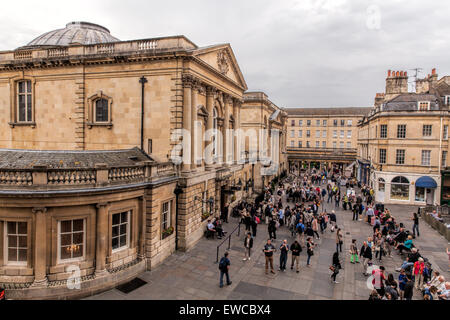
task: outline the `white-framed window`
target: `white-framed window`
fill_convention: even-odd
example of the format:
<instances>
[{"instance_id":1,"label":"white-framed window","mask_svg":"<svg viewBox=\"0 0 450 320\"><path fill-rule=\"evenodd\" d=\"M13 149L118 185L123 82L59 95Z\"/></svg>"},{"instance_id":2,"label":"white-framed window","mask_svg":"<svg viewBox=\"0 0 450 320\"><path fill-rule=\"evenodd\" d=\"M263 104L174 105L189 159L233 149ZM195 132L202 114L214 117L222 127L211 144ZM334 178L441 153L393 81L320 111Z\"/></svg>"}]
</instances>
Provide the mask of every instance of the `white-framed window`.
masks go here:
<instances>
[{"instance_id":1,"label":"white-framed window","mask_svg":"<svg viewBox=\"0 0 450 320\"><path fill-rule=\"evenodd\" d=\"M352 120L348 120L347 124L350 128L353 124L353 121Z\"/></svg>"},{"instance_id":2,"label":"white-framed window","mask_svg":"<svg viewBox=\"0 0 450 320\"><path fill-rule=\"evenodd\" d=\"M316 148L320 148L320 141L316 141Z\"/></svg>"},{"instance_id":3,"label":"white-framed window","mask_svg":"<svg viewBox=\"0 0 450 320\"><path fill-rule=\"evenodd\" d=\"M352 138L352 130L348 130L347 133L347 138Z\"/></svg>"},{"instance_id":4,"label":"white-framed window","mask_svg":"<svg viewBox=\"0 0 450 320\"><path fill-rule=\"evenodd\" d=\"M334 120L333 121L333 126L337 127L338 123L338 120L336 119Z\"/></svg>"},{"instance_id":5,"label":"white-framed window","mask_svg":"<svg viewBox=\"0 0 450 320\"><path fill-rule=\"evenodd\" d=\"M95 122L98 123L105 123L110 122L109 111L109 102L107 99L101 98L96 100L94 104L95 108L94 114L95 116Z\"/></svg>"},{"instance_id":6,"label":"white-framed window","mask_svg":"<svg viewBox=\"0 0 450 320\"><path fill-rule=\"evenodd\" d=\"M294 138L295 136L295 131L293 130L291 130L290 135L291 138Z\"/></svg>"},{"instance_id":7,"label":"white-framed window","mask_svg":"<svg viewBox=\"0 0 450 320\"><path fill-rule=\"evenodd\" d=\"M323 138L326 138L327 136L327 131L325 130L323 130L322 135Z\"/></svg>"},{"instance_id":8,"label":"white-framed window","mask_svg":"<svg viewBox=\"0 0 450 320\"><path fill-rule=\"evenodd\" d=\"M450 105L450 95L448 95L444 97L444 101L445 105Z\"/></svg>"},{"instance_id":9,"label":"white-framed window","mask_svg":"<svg viewBox=\"0 0 450 320\"><path fill-rule=\"evenodd\" d=\"M351 142L347 142L347 149L351 149Z\"/></svg>"},{"instance_id":10,"label":"white-framed window","mask_svg":"<svg viewBox=\"0 0 450 320\"><path fill-rule=\"evenodd\" d=\"M448 151L442 151L442 164L440 164L444 167L448 166L447 165L447 161Z\"/></svg>"},{"instance_id":11,"label":"white-framed window","mask_svg":"<svg viewBox=\"0 0 450 320\"><path fill-rule=\"evenodd\" d=\"M306 148L310 148L310 141L307 141L306 144Z\"/></svg>"},{"instance_id":12,"label":"white-framed window","mask_svg":"<svg viewBox=\"0 0 450 320\"><path fill-rule=\"evenodd\" d=\"M311 125L311 120L307 120L307 126L310 127Z\"/></svg>"},{"instance_id":13,"label":"white-framed window","mask_svg":"<svg viewBox=\"0 0 450 320\"><path fill-rule=\"evenodd\" d=\"M385 164L386 162L386 149L379 149L379 163L381 164Z\"/></svg>"},{"instance_id":14,"label":"white-framed window","mask_svg":"<svg viewBox=\"0 0 450 320\"><path fill-rule=\"evenodd\" d=\"M345 126L345 120L341 120L340 123L341 126Z\"/></svg>"},{"instance_id":15,"label":"white-framed window","mask_svg":"<svg viewBox=\"0 0 450 320\"><path fill-rule=\"evenodd\" d=\"M396 164L397 164L401 165L405 163L405 150L403 149L400 149L396 150Z\"/></svg>"},{"instance_id":16,"label":"white-framed window","mask_svg":"<svg viewBox=\"0 0 450 320\"><path fill-rule=\"evenodd\" d=\"M448 139L448 125L444 125L443 130L443 139L446 140Z\"/></svg>"},{"instance_id":17,"label":"white-framed window","mask_svg":"<svg viewBox=\"0 0 450 320\"><path fill-rule=\"evenodd\" d=\"M171 216L171 201L167 201L162 204L161 215L161 230L165 230L169 229L172 225Z\"/></svg>"},{"instance_id":18,"label":"white-framed window","mask_svg":"<svg viewBox=\"0 0 450 320\"><path fill-rule=\"evenodd\" d=\"M32 82L29 80L22 81L17 81L17 122L33 122L32 109L33 111L32 104L33 104L32 99Z\"/></svg>"},{"instance_id":19,"label":"white-framed window","mask_svg":"<svg viewBox=\"0 0 450 320\"><path fill-rule=\"evenodd\" d=\"M5 251L4 256L6 261L4 262L8 265L27 265L28 245L28 235L27 222L14 222L8 221L4 223L4 235Z\"/></svg>"},{"instance_id":20,"label":"white-framed window","mask_svg":"<svg viewBox=\"0 0 450 320\"><path fill-rule=\"evenodd\" d=\"M322 143L322 147L325 148L326 148L326 141L323 141Z\"/></svg>"},{"instance_id":21,"label":"white-framed window","mask_svg":"<svg viewBox=\"0 0 450 320\"><path fill-rule=\"evenodd\" d=\"M431 155L431 150L422 150L422 154L421 163L423 165L429 166L430 165Z\"/></svg>"},{"instance_id":22,"label":"white-framed window","mask_svg":"<svg viewBox=\"0 0 450 320\"><path fill-rule=\"evenodd\" d=\"M299 126L303 126L303 120L299 120Z\"/></svg>"},{"instance_id":23,"label":"white-framed window","mask_svg":"<svg viewBox=\"0 0 450 320\"><path fill-rule=\"evenodd\" d=\"M323 120L323 127L326 127L327 125L327 120Z\"/></svg>"},{"instance_id":24,"label":"white-framed window","mask_svg":"<svg viewBox=\"0 0 450 320\"><path fill-rule=\"evenodd\" d=\"M62 262L79 261L84 259L85 255L85 219L76 219L74 220L64 220L58 222L58 261Z\"/></svg>"},{"instance_id":25,"label":"white-framed window","mask_svg":"<svg viewBox=\"0 0 450 320\"><path fill-rule=\"evenodd\" d=\"M319 127L321 123L321 121L320 120L316 120L316 126Z\"/></svg>"},{"instance_id":26,"label":"white-framed window","mask_svg":"<svg viewBox=\"0 0 450 320\"><path fill-rule=\"evenodd\" d=\"M418 104L418 110L421 111L429 111L430 109L430 102L428 101L419 101Z\"/></svg>"},{"instance_id":27,"label":"white-framed window","mask_svg":"<svg viewBox=\"0 0 450 320\"><path fill-rule=\"evenodd\" d=\"M344 143L342 140L340 143L340 148L343 149L344 147Z\"/></svg>"},{"instance_id":28,"label":"white-framed window","mask_svg":"<svg viewBox=\"0 0 450 320\"><path fill-rule=\"evenodd\" d=\"M310 130L307 130L306 134L307 138L311 137L311 134Z\"/></svg>"},{"instance_id":29,"label":"white-framed window","mask_svg":"<svg viewBox=\"0 0 450 320\"><path fill-rule=\"evenodd\" d=\"M129 247L130 231L130 217L131 211L117 213L112 215L112 248L113 252L121 250L125 248Z\"/></svg>"},{"instance_id":30,"label":"white-framed window","mask_svg":"<svg viewBox=\"0 0 450 320\"><path fill-rule=\"evenodd\" d=\"M316 138L320 138L321 136L321 131L320 130L316 130Z\"/></svg>"},{"instance_id":31,"label":"white-framed window","mask_svg":"<svg viewBox=\"0 0 450 320\"><path fill-rule=\"evenodd\" d=\"M301 138L302 138L302 132L304 131L300 130L298 132L298 137Z\"/></svg>"},{"instance_id":32,"label":"white-framed window","mask_svg":"<svg viewBox=\"0 0 450 320\"><path fill-rule=\"evenodd\" d=\"M345 131L344 130L340 130L340 138L344 138L345 136Z\"/></svg>"},{"instance_id":33,"label":"white-framed window","mask_svg":"<svg viewBox=\"0 0 450 320\"><path fill-rule=\"evenodd\" d=\"M333 138L337 138L337 130L333 130Z\"/></svg>"},{"instance_id":34,"label":"white-framed window","mask_svg":"<svg viewBox=\"0 0 450 320\"><path fill-rule=\"evenodd\" d=\"M302 148L302 141L298 141L298 147L301 148Z\"/></svg>"},{"instance_id":35,"label":"white-framed window","mask_svg":"<svg viewBox=\"0 0 450 320\"><path fill-rule=\"evenodd\" d=\"M333 148L336 149L337 147L337 142L335 141L333 141Z\"/></svg>"},{"instance_id":36,"label":"white-framed window","mask_svg":"<svg viewBox=\"0 0 450 320\"><path fill-rule=\"evenodd\" d=\"M397 138L402 139L406 138L406 124L402 124L397 126Z\"/></svg>"},{"instance_id":37,"label":"white-framed window","mask_svg":"<svg viewBox=\"0 0 450 320\"><path fill-rule=\"evenodd\" d=\"M385 125L380 125L380 138L387 138L387 125L383 124Z\"/></svg>"},{"instance_id":38,"label":"white-framed window","mask_svg":"<svg viewBox=\"0 0 450 320\"><path fill-rule=\"evenodd\" d=\"M423 125L423 136L426 137L431 137L432 135L432 125Z\"/></svg>"},{"instance_id":39,"label":"white-framed window","mask_svg":"<svg viewBox=\"0 0 450 320\"><path fill-rule=\"evenodd\" d=\"M409 181L407 178L400 176L394 178L391 182L391 194L390 198L396 200L409 200Z\"/></svg>"}]
</instances>

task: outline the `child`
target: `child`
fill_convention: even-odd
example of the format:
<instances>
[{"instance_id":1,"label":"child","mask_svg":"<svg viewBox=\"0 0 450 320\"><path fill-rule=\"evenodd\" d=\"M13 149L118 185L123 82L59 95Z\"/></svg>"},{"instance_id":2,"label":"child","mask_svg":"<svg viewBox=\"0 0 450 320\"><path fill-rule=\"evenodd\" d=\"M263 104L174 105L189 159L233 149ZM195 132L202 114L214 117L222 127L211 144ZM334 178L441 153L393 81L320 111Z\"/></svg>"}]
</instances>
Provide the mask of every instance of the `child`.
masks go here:
<instances>
[{"instance_id":1,"label":"child","mask_svg":"<svg viewBox=\"0 0 450 320\"><path fill-rule=\"evenodd\" d=\"M358 252L357 246L356 243L356 239L352 239L352 243L350 247L351 261L352 264L357 263L359 263Z\"/></svg>"},{"instance_id":2,"label":"child","mask_svg":"<svg viewBox=\"0 0 450 320\"><path fill-rule=\"evenodd\" d=\"M399 283L400 299L403 300L404 294L404 290L406 282L407 282L405 270L403 269L401 269L400 274L398 280Z\"/></svg>"}]
</instances>

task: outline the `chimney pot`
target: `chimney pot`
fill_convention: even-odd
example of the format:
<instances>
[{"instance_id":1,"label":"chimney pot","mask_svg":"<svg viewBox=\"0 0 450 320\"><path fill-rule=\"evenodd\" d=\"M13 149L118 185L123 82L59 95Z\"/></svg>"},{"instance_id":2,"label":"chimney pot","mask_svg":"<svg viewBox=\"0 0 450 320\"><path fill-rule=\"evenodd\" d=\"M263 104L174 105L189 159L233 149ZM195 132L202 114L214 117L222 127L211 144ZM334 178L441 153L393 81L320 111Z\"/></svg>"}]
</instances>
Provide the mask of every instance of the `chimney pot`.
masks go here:
<instances>
[{"instance_id":1,"label":"chimney pot","mask_svg":"<svg viewBox=\"0 0 450 320\"><path fill-rule=\"evenodd\" d=\"M433 68L432 71L432 75L435 75L436 73L436 68Z\"/></svg>"},{"instance_id":2,"label":"chimney pot","mask_svg":"<svg viewBox=\"0 0 450 320\"><path fill-rule=\"evenodd\" d=\"M400 76L400 72L398 70L396 73L397 78L398 77Z\"/></svg>"},{"instance_id":3,"label":"chimney pot","mask_svg":"<svg viewBox=\"0 0 450 320\"><path fill-rule=\"evenodd\" d=\"M405 77L407 77L407 71L405 71L404 74Z\"/></svg>"},{"instance_id":4,"label":"chimney pot","mask_svg":"<svg viewBox=\"0 0 450 320\"><path fill-rule=\"evenodd\" d=\"M391 70L388 70L388 77L391 77Z\"/></svg>"}]
</instances>

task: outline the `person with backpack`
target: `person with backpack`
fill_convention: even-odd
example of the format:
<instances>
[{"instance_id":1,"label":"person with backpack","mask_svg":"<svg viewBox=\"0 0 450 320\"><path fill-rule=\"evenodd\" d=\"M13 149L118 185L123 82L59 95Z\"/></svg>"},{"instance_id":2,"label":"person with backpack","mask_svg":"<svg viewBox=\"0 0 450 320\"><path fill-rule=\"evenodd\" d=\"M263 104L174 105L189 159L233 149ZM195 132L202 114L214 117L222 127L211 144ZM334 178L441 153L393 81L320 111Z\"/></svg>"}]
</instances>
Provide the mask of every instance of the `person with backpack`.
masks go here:
<instances>
[{"instance_id":1,"label":"person with backpack","mask_svg":"<svg viewBox=\"0 0 450 320\"><path fill-rule=\"evenodd\" d=\"M339 250L342 254L343 237L342 233L340 228L338 226L336 233L336 252L339 252Z\"/></svg>"},{"instance_id":2,"label":"person with backpack","mask_svg":"<svg viewBox=\"0 0 450 320\"><path fill-rule=\"evenodd\" d=\"M222 257L219 263L220 277L220 288L223 288L223 276L226 275L227 285L231 285L232 283L232 281L230 281L229 272L229 270L231 263L228 257L230 253L226 252L225 251L224 257Z\"/></svg>"},{"instance_id":3,"label":"person with backpack","mask_svg":"<svg viewBox=\"0 0 450 320\"><path fill-rule=\"evenodd\" d=\"M296 266L296 273L299 273L299 267L300 253L302 252L302 248L300 244L296 239L292 245L291 245L290 249L292 253L292 257L291 270L293 270L294 264L295 262Z\"/></svg>"},{"instance_id":4,"label":"person with backpack","mask_svg":"<svg viewBox=\"0 0 450 320\"><path fill-rule=\"evenodd\" d=\"M336 281L336 276L338 275L339 271L341 268L341 264L339 258L339 254L336 250L336 252L334 252L332 259L332 265L330 266L330 270L333 272L331 276L331 280L336 284L340 283Z\"/></svg>"},{"instance_id":5,"label":"person with backpack","mask_svg":"<svg viewBox=\"0 0 450 320\"><path fill-rule=\"evenodd\" d=\"M404 299L407 300L412 300L413 297L414 285L413 281L411 280L411 276L407 275L406 276L406 282L404 286Z\"/></svg>"},{"instance_id":6,"label":"person with backpack","mask_svg":"<svg viewBox=\"0 0 450 320\"><path fill-rule=\"evenodd\" d=\"M250 260L251 252L251 250L253 246L253 238L251 233L249 232L248 231L247 235L244 240L244 246L245 256L243 260L243 261Z\"/></svg>"},{"instance_id":7,"label":"person with backpack","mask_svg":"<svg viewBox=\"0 0 450 320\"><path fill-rule=\"evenodd\" d=\"M414 238L416 237L416 231L417 233L417 237L420 237L419 226L419 217L417 213L415 212L413 212L412 221L413 219L413 225L412 229Z\"/></svg>"}]
</instances>

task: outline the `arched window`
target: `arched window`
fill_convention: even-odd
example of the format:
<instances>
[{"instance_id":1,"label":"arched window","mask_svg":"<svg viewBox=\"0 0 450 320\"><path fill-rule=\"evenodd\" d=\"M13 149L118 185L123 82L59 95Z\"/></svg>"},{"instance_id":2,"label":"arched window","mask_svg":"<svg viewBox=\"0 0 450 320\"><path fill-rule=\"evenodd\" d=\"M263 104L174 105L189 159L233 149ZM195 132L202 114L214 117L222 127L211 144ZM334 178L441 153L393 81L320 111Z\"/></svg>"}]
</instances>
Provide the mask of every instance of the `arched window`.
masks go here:
<instances>
[{"instance_id":1,"label":"arched window","mask_svg":"<svg viewBox=\"0 0 450 320\"><path fill-rule=\"evenodd\" d=\"M108 100L102 98L95 101L95 122L109 122L109 111Z\"/></svg>"},{"instance_id":2,"label":"arched window","mask_svg":"<svg viewBox=\"0 0 450 320\"><path fill-rule=\"evenodd\" d=\"M391 199L398 200L409 200L409 180L406 178L402 176L396 176L391 182Z\"/></svg>"},{"instance_id":3,"label":"arched window","mask_svg":"<svg viewBox=\"0 0 450 320\"><path fill-rule=\"evenodd\" d=\"M378 189L380 192L384 192L385 190L385 180L383 178L379 178L378 183Z\"/></svg>"}]
</instances>

